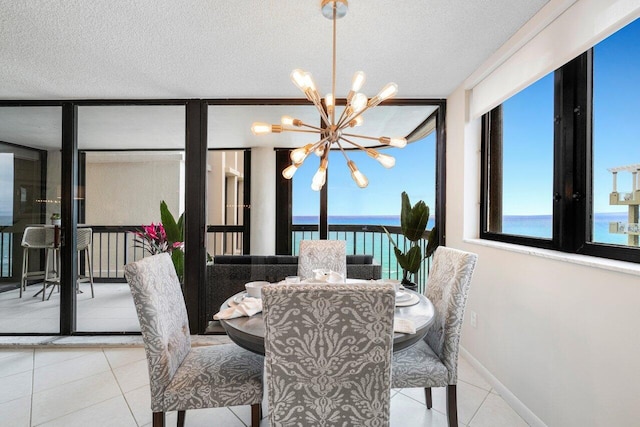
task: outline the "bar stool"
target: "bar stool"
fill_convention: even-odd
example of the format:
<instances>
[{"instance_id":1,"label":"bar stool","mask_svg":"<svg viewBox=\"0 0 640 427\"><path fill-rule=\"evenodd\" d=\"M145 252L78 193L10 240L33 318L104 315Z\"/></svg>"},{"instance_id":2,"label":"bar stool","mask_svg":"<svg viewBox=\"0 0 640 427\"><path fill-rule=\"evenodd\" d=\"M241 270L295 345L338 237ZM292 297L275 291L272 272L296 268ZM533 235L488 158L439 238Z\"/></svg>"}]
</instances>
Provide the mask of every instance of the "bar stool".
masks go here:
<instances>
[{"instance_id":1,"label":"bar stool","mask_svg":"<svg viewBox=\"0 0 640 427\"><path fill-rule=\"evenodd\" d=\"M25 228L21 244L23 248L23 259L21 280L20 287L20 299L26 289L27 281L31 279L43 279L43 300L46 287L49 277L49 261L52 251L57 252L57 248L55 248L55 232L54 228L39 226L31 226ZM29 256L30 250L36 250L40 251L44 249L45 253L45 271L29 271ZM55 261L56 257L54 254L54 271L57 267Z\"/></svg>"},{"instance_id":2,"label":"bar stool","mask_svg":"<svg viewBox=\"0 0 640 427\"><path fill-rule=\"evenodd\" d=\"M78 276L76 282L76 289L77 293L82 293L78 284L89 282L91 287L91 297L94 298L93 276L92 269L91 247L92 241L92 228L77 228L77 249L78 255L77 259L78 265ZM56 286L60 286L60 279L58 273L54 276L49 276L45 277L45 283L43 289L46 289L46 285ZM81 264L81 259L80 255L84 252L84 253L87 264L89 277L80 276ZM54 248L54 260L59 264L59 253L58 248ZM49 299L52 294L54 289L52 288L47 299ZM46 266L45 271L50 271Z\"/></svg>"}]
</instances>

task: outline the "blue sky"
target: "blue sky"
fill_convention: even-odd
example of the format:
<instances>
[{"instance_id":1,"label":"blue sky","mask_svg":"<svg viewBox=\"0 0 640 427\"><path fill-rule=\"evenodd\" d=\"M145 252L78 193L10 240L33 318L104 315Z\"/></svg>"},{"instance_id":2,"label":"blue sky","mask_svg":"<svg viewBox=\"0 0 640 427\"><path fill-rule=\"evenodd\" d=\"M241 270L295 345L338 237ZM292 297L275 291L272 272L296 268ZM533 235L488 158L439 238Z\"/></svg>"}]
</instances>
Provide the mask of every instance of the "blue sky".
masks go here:
<instances>
[{"instance_id":1,"label":"blue sky","mask_svg":"<svg viewBox=\"0 0 640 427\"><path fill-rule=\"evenodd\" d=\"M346 153L369 180L368 188L360 189L352 179L344 158L338 150L330 154L328 173L329 178L328 189L329 193L328 207L329 215L354 216L387 215L400 215L402 190L407 192L413 205L419 200L424 200L431 209L431 214L435 214L435 133L408 145L404 149L388 148L380 151L396 158L396 165L390 169L385 169L378 162L359 150ZM312 178L319 165L319 158L311 154L293 178L293 216L319 215L319 192L312 191L310 187Z\"/></svg>"}]
</instances>

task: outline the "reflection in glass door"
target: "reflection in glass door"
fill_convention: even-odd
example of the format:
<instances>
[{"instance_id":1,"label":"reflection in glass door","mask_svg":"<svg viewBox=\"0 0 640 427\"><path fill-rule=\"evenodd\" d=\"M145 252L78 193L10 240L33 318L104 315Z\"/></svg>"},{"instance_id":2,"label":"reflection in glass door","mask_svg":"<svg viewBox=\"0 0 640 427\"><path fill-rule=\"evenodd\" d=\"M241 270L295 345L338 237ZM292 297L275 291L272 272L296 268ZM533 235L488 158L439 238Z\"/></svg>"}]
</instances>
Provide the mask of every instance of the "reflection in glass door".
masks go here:
<instances>
[{"instance_id":1,"label":"reflection in glass door","mask_svg":"<svg viewBox=\"0 0 640 427\"><path fill-rule=\"evenodd\" d=\"M78 200L78 247L80 282L77 297L77 330L81 332L138 332L139 325L129 287L124 277L124 265L152 254L148 242L138 242L134 233L146 225L158 226L161 222L160 204L163 200L176 220L184 210L184 178L185 109L183 105L137 106L110 105L106 106L79 106L78 111L78 147L80 154ZM162 239L160 231L157 238Z\"/></svg>"},{"instance_id":2,"label":"reflection in glass door","mask_svg":"<svg viewBox=\"0 0 640 427\"><path fill-rule=\"evenodd\" d=\"M0 107L0 333L58 333L60 325L60 283L59 279L60 255L61 159L61 109L57 107Z\"/></svg>"}]
</instances>

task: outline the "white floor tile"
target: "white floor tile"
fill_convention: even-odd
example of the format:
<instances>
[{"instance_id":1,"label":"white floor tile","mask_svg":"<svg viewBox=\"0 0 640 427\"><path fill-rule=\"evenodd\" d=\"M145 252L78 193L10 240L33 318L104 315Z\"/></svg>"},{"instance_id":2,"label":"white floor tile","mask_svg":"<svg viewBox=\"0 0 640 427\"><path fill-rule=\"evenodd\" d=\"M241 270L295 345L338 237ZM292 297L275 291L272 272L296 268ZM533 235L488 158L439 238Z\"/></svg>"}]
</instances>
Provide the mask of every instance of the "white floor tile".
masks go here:
<instances>
[{"instance_id":1,"label":"white floor tile","mask_svg":"<svg viewBox=\"0 0 640 427\"><path fill-rule=\"evenodd\" d=\"M445 415L433 409L429 410L426 406L407 396L401 393L397 393L391 400L391 426L396 427L412 426L437 427L448 427L447 419ZM460 424L461 427L465 424Z\"/></svg>"},{"instance_id":2,"label":"white floor tile","mask_svg":"<svg viewBox=\"0 0 640 427\"><path fill-rule=\"evenodd\" d=\"M77 411L118 396L122 394L112 373L109 371L41 391L33 394L32 417L32 423L35 425L43 423Z\"/></svg>"},{"instance_id":3,"label":"white floor tile","mask_svg":"<svg viewBox=\"0 0 640 427\"><path fill-rule=\"evenodd\" d=\"M92 349L88 348L39 348L35 350L35 359L34 363L36 369L49 365L86 356L92 353L98 353L102 351L100 348L96 348Z\"/></svg>"},{"instance_id":4,"label":"white floor tile","mask_svg":"<svg viewBox=\"0 0 640 427\"><path fill-rule=\"evenodd\" d=\"M492 387L472 366L466 359L460 357L458 363L458 379L465 382L480 388L490 391Z\"/></svg>"},{"instance_id":5,"label":"white floor tile","mask_svg":"<svg viewBox=\"0 0 640 427\"><path fill-rule=\"evenodd\" d=\"M83 356L40 367L34 370L34 392L37 392L98 374L102 372L110 372L110 368L103 351L90 350Z\"/></svg>"},{"instance_id":6,"label":"white floor tile","mask_svg":"<svg viewBox=\"0 0 640 427\"><path fill-rule=\"evenodd\" d=\"M0 403L6 402L27 396L31 397L32 390L33 372L30 370L24 372L4 377L0 381ZM2 363L1 359L0 363Z\"/></svg>"},{"instance_id":7,"label":"white floor tile","mask_svg":"<svg viewBox=\"0 0 640 427\"><path fill-rule=\"evenodd\" d=\"M468 424L486 397L490 392L463 382L459 382L457 386L457 399L458 419L460 423ZM446 415L446 388L440 387L438 388L432 388L432 393L433 409ZM401 393L418 401L423 404L425 401L423 389L416 388L410 389L402 389Z\"/></svg>"},{"instance_id":8,"label":"white floor tile","mask_svg":"<svg viewBox=\"0 0 640 427\"><path fill-rule=\"evenodd\" d=\"M141 360L146 360L146 356L144 348L104 348L104 352L110 365L112 369L118 368Z\"/></svg>"},{"instance_id":9,"label":"white floor tile","mask_svg":"<svg viewBox=\"0 0 640 427\"><path fill-rule=\"evenodd\" d=\"M33 350L23 350L19 351L11 350L9 355L3 357L0 361L0 378L31 370L33 369Z\"/></svg>"},{"instance_id":10,"label":"white floor tile","mask_svg":"<svg viewBox=\"0 0 640 427\"><path fill-rule=\"evenodd\" d=\"M135 420L122 395L77 411L40 425L42 427L84 427L88 426L95 427L137 427Z\"/></svg>"},{"instance_id":11,"label":"white floor tile","mask_svg":"<svg viewBox=\"0 0 640 427\"><path fill-rule=\"evenodd\" d=\"M0 426L23 427L30 427L31 405L31 396L27 396L18 399L9 401L4 403L0 403Z\"/></svg>"},{"instance_id":12,"label":"white floor tile","mask_svg":"<svg viewBox=\"0 0 640 427\"><path fill-rule=\"evenodd\" d=\"M145 359L141 360L113 369L113 372L117 380L120 387L124 393L140 388L142 386L149 384L149 378L147 360Z\"/></svg>"},{"instance_id":13,"label":"white floor tile","mask_svg":"<svg viewBox=\"0 0 640 427\"><path fill-rule=\"evenodd\" d=\"M148 385L136 389L125 393L124 396L130 409L133 414L136 421L139 426L143 426L152 423L151 398L150 389Z\"/></svg>"},{"instance_id":14,"label":"white floor tile","mask_svg":"<svg viewBox=\"0 0 640 427\"><path fill-rule=\"evenodd\" d=\"M228 408L222 408L211 408L186 411L185 420L185 427L209 427L213 425L218 425L228 427L245 427L245 425L250 425L250 410L248 409L249 417L242 416L244 422L239 419L239 416ZM240 409L239 413L244 414L243 407L233 407L234 410Z\"/></svg>"},{"instance_id":15,"label":"white floor tile","mask_svg":"<svg viewBox=\"0 0 640 427\"><path fill-rule=\"evenodd\" d=\"M470 427L525 427L529 425L499 396L492 393L491 392L471 421Z\"/></svg>"}]
</instances>

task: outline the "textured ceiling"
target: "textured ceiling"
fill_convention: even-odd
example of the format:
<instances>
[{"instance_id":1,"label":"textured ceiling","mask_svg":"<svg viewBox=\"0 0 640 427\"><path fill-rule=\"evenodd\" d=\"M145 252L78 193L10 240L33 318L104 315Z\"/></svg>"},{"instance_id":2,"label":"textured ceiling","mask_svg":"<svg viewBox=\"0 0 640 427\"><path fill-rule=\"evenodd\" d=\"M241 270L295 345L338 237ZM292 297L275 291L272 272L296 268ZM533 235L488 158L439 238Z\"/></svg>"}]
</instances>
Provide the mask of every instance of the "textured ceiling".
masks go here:
<instances>
[{"instance_id":1,"label":"textured ceiling","mask_svg":"<svg viewBox=\"0 0 640 427\"><path fill-rule=\"evenodd\" d=\"M292 69L301 68L312 73L322 95L331 90L332 24L320 12L320 0L235 0L231 1L185 0L0 0L0 100L92 99L243 98L299 98L303 96L288 78ZM337 97L345 97L354 71L363 70L368 76L362 91L370 97L391 80L399 85L399 98L445 98L456 88L549 0L350 0L348 14L337 22ZM78 142L81 149L181 148L184 143L184 107L114 106L110 107L79 107ZM311 107L219 106L210 108L209 147L235 148L269 146L294 147L311 141L296 134L282 134L256 138L248 131L252 121L278 122L281 115L301 116L313 124L318 120ZM60 107L0 107L0 140L40 148L60 148ZM379 107L364 114L365 126L356 132L373 136L405 136L430 115L434 107Z\"/></svg>"},{"instance_id":2,"label":"textured ceiling","mask_svg":"<svg viewBox=\"0 0 640 427\"><path fill-rule=\"evenodd\" d=\"M0 0L0 99L129 98L210 98L301 97L288 78L292 69L301 68L312 72L322 93L329 91L331 64L331 21L322 16L319 9L320 0L235 0L231 1L123 0ZM338 21L338 95L346 94L353 72L362 69L369 76L363 92L370 96L389 81L395 81L400 87L398 96L403 98L446 97L469 75L545 4L548 0L350 0L348 15Z\"/></svg>"}]
</instances>

